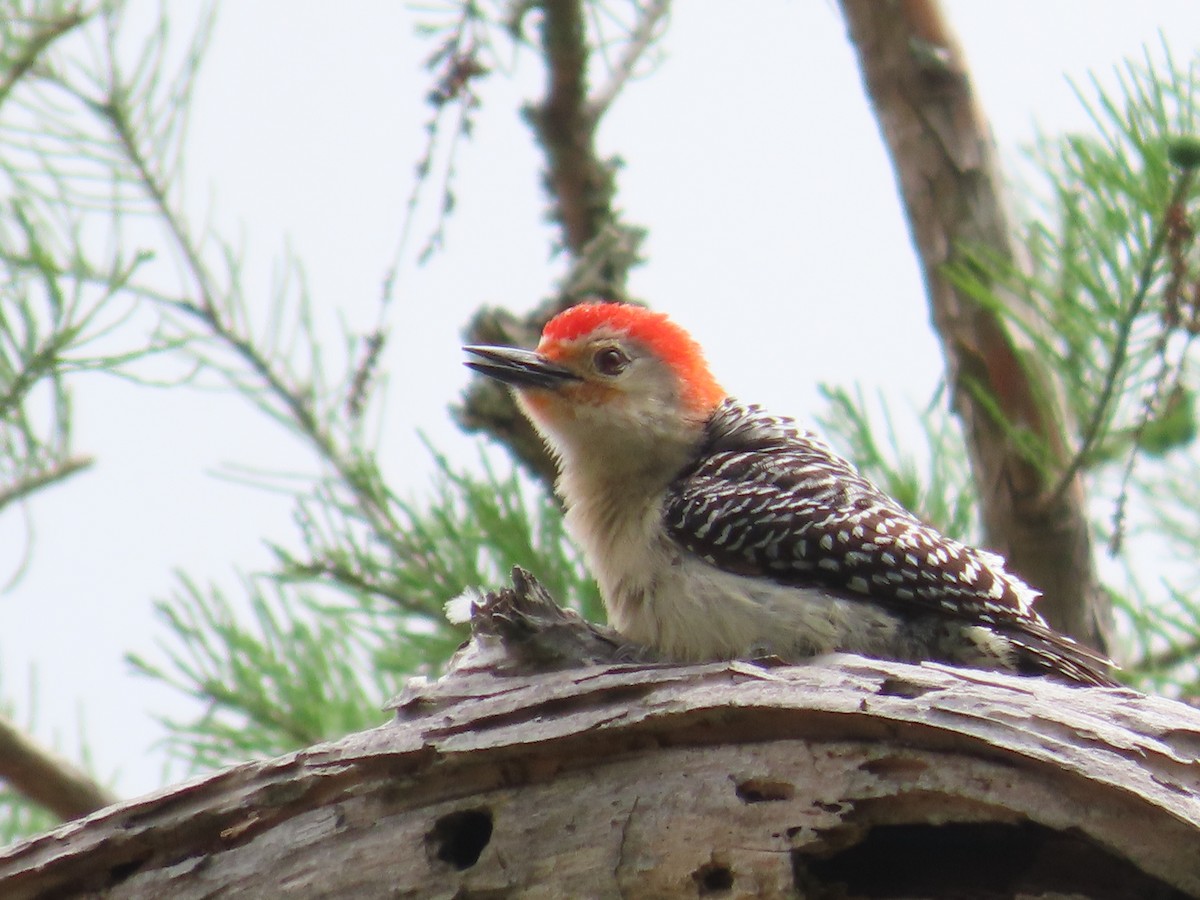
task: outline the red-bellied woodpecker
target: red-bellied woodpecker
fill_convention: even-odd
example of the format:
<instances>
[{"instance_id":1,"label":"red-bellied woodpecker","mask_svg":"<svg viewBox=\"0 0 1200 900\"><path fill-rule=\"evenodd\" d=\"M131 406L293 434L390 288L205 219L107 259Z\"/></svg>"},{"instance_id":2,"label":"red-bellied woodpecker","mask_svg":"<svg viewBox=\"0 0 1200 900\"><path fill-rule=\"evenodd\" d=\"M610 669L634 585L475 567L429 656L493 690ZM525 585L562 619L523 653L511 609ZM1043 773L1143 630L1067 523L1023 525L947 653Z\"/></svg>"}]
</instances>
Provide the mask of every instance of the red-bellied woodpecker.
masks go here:
<instances>
[{"instance_id":1,"label":"red-bellied woodpecker","mask_svg":"<svg viewBox=\"0 0 1200 900\"><path fill-rule=\"evenodd\" d=\"M1054 677L1089 684L1113 684L1105 657L1053 631L1032 607L1038 593L1006 570L1003 558L945 537L875 487L822 441L786 419L731 399L715 381L695 340L664 316L633 305L598 303L573 306L547 323L537 350L469 345L470 368L513 386L520 405L560 463L557 488L567 508L567 522L598 582L612 625L629 638L676 660L694 661L774 655L791 662L834 650L911 662L926 660Z\"/></svg>"}]
</instances>

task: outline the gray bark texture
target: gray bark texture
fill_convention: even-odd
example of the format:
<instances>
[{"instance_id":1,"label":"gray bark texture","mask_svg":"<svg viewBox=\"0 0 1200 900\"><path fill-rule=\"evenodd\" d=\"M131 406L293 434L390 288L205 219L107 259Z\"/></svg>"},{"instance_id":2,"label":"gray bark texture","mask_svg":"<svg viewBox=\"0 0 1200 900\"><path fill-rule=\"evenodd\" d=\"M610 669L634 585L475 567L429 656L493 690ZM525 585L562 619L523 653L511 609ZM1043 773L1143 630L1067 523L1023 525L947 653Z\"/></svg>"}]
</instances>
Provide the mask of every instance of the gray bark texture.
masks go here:
<instances>
[{"instance_id":1,"label":"gray bark texture","mask_svg":"<svg viewBox=\"0 0 1200 900\"><path fill-rule=\"evenodd\" d=\"M614 634L557 609L530 577L517 571L514 589L490 596L476 611L476 636L439 681L414 680L394 703L395 721L275 759L247 763L116 806L0 852L0 897L146 898L281 897L430 898L918 897L1167 898L1200 896L1200 711L1125 689L1074 688L1037 679L838 655L798 667L744 662L683 666L652 662Z\"/></svg>"}]
</instances>

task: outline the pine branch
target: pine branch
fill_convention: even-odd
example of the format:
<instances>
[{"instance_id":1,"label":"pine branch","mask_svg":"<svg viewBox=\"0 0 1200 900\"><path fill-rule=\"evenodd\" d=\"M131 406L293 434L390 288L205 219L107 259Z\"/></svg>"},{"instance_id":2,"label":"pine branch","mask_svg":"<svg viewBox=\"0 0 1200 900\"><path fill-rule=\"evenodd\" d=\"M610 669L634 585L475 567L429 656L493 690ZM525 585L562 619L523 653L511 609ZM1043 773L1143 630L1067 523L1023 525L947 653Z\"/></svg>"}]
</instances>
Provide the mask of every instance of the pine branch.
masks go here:
<instances>
[{"instance_id":1,"label":"pine branch","mask_svg":"<svg viewBox=\"0 0 1200 900\"><path fill-rule=\"evenodd\" d=\"M1081 443L1050 494L1051 502L1056 502L1070 491L1079 474L1094 452L1108 422L1114 395L1125 369L1134 324L1142 312L1150 290L1155 282L1155 273L1165 247L1169 226L1165 217L1159 223L1150 247L1137 276L1137 288L1117 326L1113 352L1103 379L1103 386L1094 406L1092 417L1086 425ZM1167 209L1182 203L1191 189L1193 170L1183 171L1174 188Z\"/></svg>"},{"instance_id":2,"label":"pine branch","mask_svg":"<svg viewBox=\"0 0 1200 900\"><path fill-rule=\"evenodd\" d=\"M94 10L85 12L78 6L56 17L37 23L39 27L34 30L19 47L19 54L17 58L5 64L3 73L0 77L0 105L1 107L16 85L30 72L52 43L90 20L94 14ZM9 26L19 23L18 19ZM10 31L7 37L13 37Z\"/></svg>"},{"instance_id":3,"label":"pine branch","mask_svg":"<svg viewBox=\"0 0 1200 900\"><path fill-rule=\"evenodd\" d=\"M555 217L562 227L564 247L578 255L597 232L601 222L611 218L609 203L612 191L610 176L594 152L593 139L596 122L589 114L587 100L587 70L589 51L586 39L583 0L545 0L540 5L542 10L541 45L548 76L547 93L541 105L528 114L547 157L546 182L555 206Z\"/></svg>"},{"instance_id":4,"label":"pine branch","mask_svg":"<svg viewBox=\"0 0 1200 900\"><path fill-rule=\"evenodd\" d=\"M629 271L640 261L638 251L644 232L621 222L612 202L615 191L613 164L600 158L594 143L596 129L657 37L669 9L669 0L633 4L633 22L621 39L623 49L605 85L593 96L588 95L588 65L600 39L597 33L590 42L585 22L589 4L583 0L541 0L541 49L547 73L547 91L541 103L524 110L546 158L545 186L550 194L554 218L561 226L561 243L570 255L571 268L553 297L522 318L497 310L481 310L464 331L469 343L501 343L532 347L547 320L565 308L587 298L629 300L625 287ZM517 409L507 389L485 379L474 379L454 416L468 433L482 431L505 446L514 458L548 486L554 484L555 468L540 439Z\"/></svg>"},{"instance_id":5,"label":"pine branch","mask_svg":"<svg viewBox=\"0 0 1200 900\"><path fill-rule=\"evenodd\" d=\"M378 539L398 552L400 548L395 539L399 526L371 466L364 466L364 457L341 445L330 430L318 419L313 393L292 382L272 357L238 326L235 312L226 310L227 297L237 292L219 285L208 266L190 229L169 198L167 184L160 178L153 157L140 138L125 100L127 93L122 85L114 84L110 96L99 102L81 96L110 126L123 153L181 257L198 295L196 300L159 298L158 302L200 324L214 338L224 345L261 382L266 394L276 406L266 410L295 428L352 493ZM239 376L226 373L236 385ZM154 299L153 291L143 295Z\"/></svg>"},{"instance_id":6,"label":"pine branch","mask_svg":"<svg viewBox=\"0 0 1200 900\"><path fill-rule=\"evenodd\" d=\"M53 484L63 481L93 465L93 459L89 457L75 457L68 459L54 461L49 465L24 475L12 484L0 486L0 511L10 504L23 499Z\"/></svg>"},{"instance_id":7,"label":"pine branch","mask_svg":"<svg viewBox=\"0 0 1200 900\"><path fill-rule=\"evenodd\" d=\"M656 39L660 26L669 13L672 0L651 0L637 10L637 20L607 83L595 93L588 103L588 115L594 121L599 121L611 106L632 76L638 64Z\"/></svg>"}]
</instances>

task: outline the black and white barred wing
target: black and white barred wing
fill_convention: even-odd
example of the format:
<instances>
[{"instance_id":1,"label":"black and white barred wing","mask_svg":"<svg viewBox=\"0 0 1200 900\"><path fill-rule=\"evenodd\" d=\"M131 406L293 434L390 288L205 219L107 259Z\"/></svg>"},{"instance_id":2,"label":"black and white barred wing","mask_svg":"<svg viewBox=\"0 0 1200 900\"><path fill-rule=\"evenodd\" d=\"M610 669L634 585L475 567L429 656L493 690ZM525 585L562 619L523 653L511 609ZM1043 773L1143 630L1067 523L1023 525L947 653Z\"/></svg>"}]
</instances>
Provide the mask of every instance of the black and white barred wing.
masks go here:
<instances>
[{"instance_id":1,"label":"black and white barred wing","mask_svg":"<svg viewBox=\"0 0 1200 900\"><path fill-rule=\"evenodd\" d=\"M869 597L917 612L922 609L997 627L1041 623L1031 606L1038 594L1004 569L1004 561L994 554L965 546L927 526L870 483L818 438L799 429L794 423L730 401L712 420L708 447L700 464L677 479L669 495L666 514L670 532L689 550L717 566L733 572L769 577L783 584L824 587L847 594Z\"/></svg>"},{"instance_id":2,"label":"black and white barred wing","mask_svg":"<svg viewBox=\"0 0 1200 900\"><path fill-rule=\"evenodd\" d=\"M961 544L926 525L869 482L818 438L799 429L791 420L769 416L756 407L727 402L709 424L708 445L696 466L680 475L668 493L665 514L671 535L691 552L726 571L769 578L786 585L823 588L847 596L858 596L916 614L939 614L1000 632L1020 648L1031 671L1056 673L1086 684L1112 685L1107 658L1053 631L1031 606L1039 594L1007 570L1001 556Z\"/></svg>"}]
</instances>

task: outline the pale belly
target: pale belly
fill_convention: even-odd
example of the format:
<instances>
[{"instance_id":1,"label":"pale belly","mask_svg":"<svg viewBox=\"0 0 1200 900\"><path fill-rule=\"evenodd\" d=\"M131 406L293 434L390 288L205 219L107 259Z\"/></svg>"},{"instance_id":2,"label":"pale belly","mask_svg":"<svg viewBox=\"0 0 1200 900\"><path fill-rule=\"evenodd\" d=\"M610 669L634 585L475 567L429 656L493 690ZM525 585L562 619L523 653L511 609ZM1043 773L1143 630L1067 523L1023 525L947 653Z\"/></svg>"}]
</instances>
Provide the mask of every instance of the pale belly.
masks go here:
<instances>
[{"instance_id":1,"label":"pale belly","mask_svg":"<svg viewBox=\"0 0 1200 900\"><path fill-rule=\"evenodd\" d=\"M611 597L606 595L611 624L633 641L651 646L670 659L691 662L772 656L795 662L825 653L840 651L913 662L929 659L987 667L1004 667L1008 643L990 631L928 616L915 619L869 601L838 596L821 590L780 586L765 580L724 572L696 558L677 559L668 576L640 583L626 577L614 584Z\"/></svg>"},{"instance_id":2,"label":"pale belly","mask_svg":"<svg viewBox=\"0 0 1200 900\"><path fill-rule=\"evenodd\" d=\"M593 573L598 579L611 624L632 641L650 647L669 659L690 662L770 656L796 662L835 650L904 661L931 660L989 668L1008 668L1014 655L1009 641L985 628L930 613L911 615L863 597L850 597L819 589L781 586L768 579L729 573L687 552L662 534L660 500L635 507L618 503L608 496L594 495L569 504L567 522L584 549ZM602 523L604 527L587 528L589 523Z\"/></svg>"}]
</instances>

